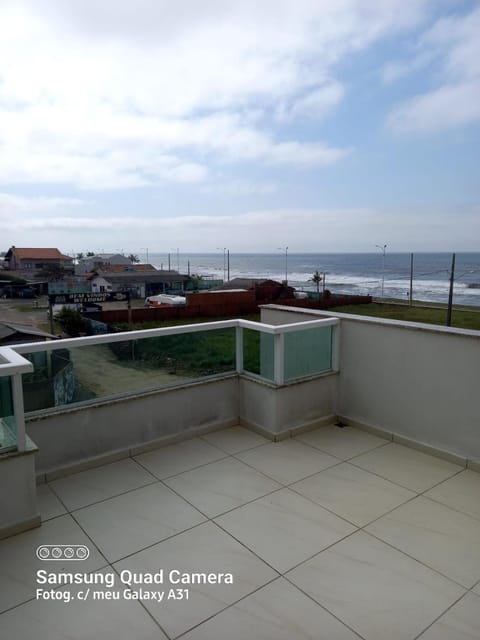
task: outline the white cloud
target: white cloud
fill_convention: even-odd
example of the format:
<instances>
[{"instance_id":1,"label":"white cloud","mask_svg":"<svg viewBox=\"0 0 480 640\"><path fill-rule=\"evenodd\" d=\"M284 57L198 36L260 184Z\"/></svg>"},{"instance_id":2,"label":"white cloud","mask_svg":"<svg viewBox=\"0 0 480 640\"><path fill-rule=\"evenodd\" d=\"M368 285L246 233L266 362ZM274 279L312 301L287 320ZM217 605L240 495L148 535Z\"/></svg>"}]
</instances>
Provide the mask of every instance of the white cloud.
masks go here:
<instances>
[{"instance_id":1,"label":"white cloud","mask_svg":"<svg viewBox=\"0 0 480 640\"><path fill-rule=\"evenodd\" d=\"M261 196L268 195L274 193L277 189L276 185L271 183L264 183L238 179L229 179L225 180L220 178L201 187L201 191L205 193L222 195L231 197L256 195Z\"/></svg>"},{"instance_id":2,"label":"white cloud","mask_svg":"<svg viewBox=\"0 0 480 640\"><path fill-rule=\"evenodd\" d=\"M180 246L182 252L212 252L219 246L228 246L232 252L275 252L278 247L288 245L291 252L301 251L331 252L333 246L336 251L373 251L376 238L387 242L391 251L447 250L454 246L461 246L466 250L475 250L480 230L479 205L468 207L456 206L409 210L389 210L365 207L349 208L283 208L247 211L239 214L155 217L135 216L105 216L78 218L74 216L59 215L47 216L31 215L25 218L10 218L1 223L6 235L5 245L13 244L20 233L24 243L40 246L54 234L59 248L78 251L88 247L116 251L123 247L132 247L132 237L137 247L149 247L151 251L169 251L171 246ZM451 220L461 210L463 223L452 227Z\"/></svg>"},{"instance_id":3,"label":"white cloud","mask_svg":"<svg viewBox=\"0 0 480 640\"><path fill-rule=\"evenodd\" d=\"M423 19L428 0L384 0L370 4L360 0L246 0L242 2L223 0L138 1L134 3L123 0L2 0L0 14L0 184L31 182L62 182L89 189L120 188L153 184L164 181L205 182L215 162L249 161L274 165L319 166L339 161L348 151L321 140L302 143L292 135L279 139L266 119L255 121L247 116L254 110L273 112L279 103L291 104L292 118L317 117L336 107L344 91L332 74L333 66L346 55L363 49L390 32L416 24Z\"/></svg>"},{"instance_id":4,"label":"white cloud","mask_svg":"<svg viewBox=\"0 0 480 640\"><path fill-rule=\"evenodd\" d=\"M86 203L79 199L73 198L51 197L31 197L21 196L3 192L0 192L0 215L5 216L10 216L22 213L44 213L78 206ZM19 222L15 219L12 219L12 226L15 226Z\"/></svg>"},{"instance_id":5,"label":"white cloud","mask_svg":"<svg viewBox=\"0 0 480 640\"><path fill-rule=\"evenodd\" d=\"M400 63L392 63L384 68L384 78L392 80L419 68L426 61L437 59L440 65L440 71L437 82L440 85L430 91L418 95L397 106L388 116L387 124L395 132L412 132L427 133L448 128L467 125L480 120L480 8L464 16L444 18L440 20L422 36L418 45L419 55L416 60L412 60L410 70L407 61Z\"/></svg>"},{"instance_id":6,"label":"white cloud","mask_svg":"<svg viewBox=\"0 0 480 640\"><path fill-rule=\"evenodd\" d=\"M467 125L480 119L480 82L471 82L454 85L445 85L438 89L416 97L399 107L389 115L388 124L395 132L419 132L426 133L456 126Z\"/></svg>"},{"instance_id":7,"label":"white cloud","mask_svg":"<svg viewBox=\"0 0 480 640\"><path fill-rule=\"evenodd\" d=\"M280 121L285 120L302 118L306 117L317 120L325 117L330 114L341 101L345 94L345 89L342 84L336 81L331 81L304 94L295 99L292 105L282 104L276 109L276 116Z\"/></svg>"}]
</instances>

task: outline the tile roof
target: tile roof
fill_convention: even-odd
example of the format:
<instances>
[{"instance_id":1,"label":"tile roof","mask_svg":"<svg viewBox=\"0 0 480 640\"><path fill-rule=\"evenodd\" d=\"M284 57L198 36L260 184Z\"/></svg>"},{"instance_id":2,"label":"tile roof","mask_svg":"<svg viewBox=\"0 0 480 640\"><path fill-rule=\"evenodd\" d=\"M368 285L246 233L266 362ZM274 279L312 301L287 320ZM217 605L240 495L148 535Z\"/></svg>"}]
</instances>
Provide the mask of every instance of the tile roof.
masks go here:
<instances>
[{"instance_id":1,"label":"tile roof","mask_svg":"<svg viewBox=\"0 0 480 640\"><path fill-rule=\"evenodd\" d=\"M12 247L8 253L13 254L13 252L18 259L45 259L68 260L72 261L71 257L63 254L56 248L22 248Z\"/></svg>"}]
</instances>

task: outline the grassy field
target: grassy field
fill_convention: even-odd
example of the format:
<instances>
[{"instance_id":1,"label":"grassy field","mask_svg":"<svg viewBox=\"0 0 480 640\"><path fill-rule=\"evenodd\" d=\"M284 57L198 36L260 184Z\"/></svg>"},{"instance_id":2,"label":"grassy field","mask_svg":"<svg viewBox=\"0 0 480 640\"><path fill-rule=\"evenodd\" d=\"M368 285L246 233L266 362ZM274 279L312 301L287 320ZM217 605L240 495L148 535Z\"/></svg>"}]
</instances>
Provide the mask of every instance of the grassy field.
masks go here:
<instances>
[{"instance_id":1,"label":"grassy field","mask_svg":"<svg viewBox=\"0 0 480 640\"><path fill-rule=\"evenodd\" d=\"M331 311L342 313L347 313L407 321L441 325L446 326L447 311L446 307L441 307L436 305L431 307L415 306L411 307L403 304L385 303L373 303L364 305L355 305L333 308ZM467 311L463 309L454 308L452 315L452 327L477 330L480 330L480 311Z\"/></svg>"}]
</instances>

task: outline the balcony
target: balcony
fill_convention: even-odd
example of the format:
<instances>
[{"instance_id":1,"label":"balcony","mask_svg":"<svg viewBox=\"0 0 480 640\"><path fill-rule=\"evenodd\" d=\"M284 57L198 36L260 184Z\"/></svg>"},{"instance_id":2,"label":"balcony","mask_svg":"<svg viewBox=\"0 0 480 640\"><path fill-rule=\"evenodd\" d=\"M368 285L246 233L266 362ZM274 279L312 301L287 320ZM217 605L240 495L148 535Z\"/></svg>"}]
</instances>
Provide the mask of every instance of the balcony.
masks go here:
<instances>
[{"instance_id":1,"label":"balcony","mask_svg":"<svg viewBox=\"0 0 480 640\"><path fill-rule=\"evenodd\" d=\"M91 372L91 381L81 380L82 349L101 351L96 365L113 375L116 370L107 336L52 343L47 352L68 350L67 369L75 370L75 383L95 390L95 397L79 398L70 387L57 381L53 395L42 394L43 409L29 384L38 379L72 381L57 361L45 356L46 344L39 345L36 357L30 344L2 352L4 425L9 429L10 444L3 457L11 461L37 458L37 499L43 525L0 541L0 629L6 638L185 638L189 640L235 638L391 638L454 639L480 636L480 523L479 426L473 391L478 382L479 333L267 307L259 327L235 322L114 337L130 357L120 365L129 372L131 388L98 387L98 372ZM154 340L159 352L166 337L207 334L210 346L208 366L199 369L161 361L155 384L145 387L151 363L140 357L143 340ZM91 555L82 562L39 560L34 553L40 545L86 545ZM37 584L36 571L82 572L97 584ZM8 487L7 504L16 499L11 470L1 483ZM148 573L163 577L162 584L145 583ZM187 584L208 574L214 575L207 584ZM149 592L164 592L162 603L149 596ZM197 355L198 343L191 337L188 348ZM184 573L186 582L174 583ZM88 599L80 599L89 586Z\"/></svg>"}]
</instances>

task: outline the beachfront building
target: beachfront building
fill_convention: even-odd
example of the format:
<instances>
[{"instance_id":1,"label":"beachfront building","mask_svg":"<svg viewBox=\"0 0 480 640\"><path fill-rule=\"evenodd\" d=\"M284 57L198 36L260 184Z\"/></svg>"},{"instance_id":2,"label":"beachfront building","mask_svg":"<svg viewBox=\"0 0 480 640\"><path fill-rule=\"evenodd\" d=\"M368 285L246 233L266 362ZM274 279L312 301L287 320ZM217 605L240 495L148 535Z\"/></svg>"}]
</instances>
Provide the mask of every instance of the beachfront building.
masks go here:
<instances>
[{"instance_id":1,"label":"beachfront building","mask_svg":"<svg viewBox=\"0 0 480 640\"><path fill-rule=\"evenodd\" d=\"M8 270L17 272L23 277L34 277L37 273L51 269L73 270L73 259L69 256L63 254L56 248L21 248L13 246L5 253L4 262Z\"/></svg>"},{"instance_id":2,"label":"beachfront building","mask_svg":"<svg viewBox=\"0 0 480 640\"><path fill-rule=\"evenodd\" d=\"M261 322L231 320L0 348L0 389L3 454L0 458L0 530L5 539L0 542L0 627L6 638L73 637L82 633L114 638L213 640L249 638L373 640L480 638L480 429L477 394L480 375L480 332L283 306L270 304L262 307ZM68 381L72 394L53 394L49 405L33 408L27 405L22 387L42 376L36 365L38 354L53 351L68 357ZM98 600L82 601L85 584L43 585L32 578L41 570L49 574L71 571L95 577ZM121 575L132 584L125 596ZM52 587L58 597L45 595Z\"/></svg>"},{"instance_id":3,"label":"beachfront building","mask_svg":"<svg viewBox=\"0 0 480 640\"><path fill-rule=\"evenodd\" d=\"M101 253L79 259L75 267L75 275L85 275L99 268L110 266L127 266L131 264L131 260L122 254L105 253Z\"/></svg>"},{"instance_id":4,"label":"beachfront building","mask_svg":"<svg viewBox=\"0 0 480 640\"><path fill-rule=\"evenodd\" d=\"M86 279L90 283L92 292L99 293L129 292L132 297L139 298L144 298L148 296L171 291L182 291L185 284L188 280L188 276L180 274L176 271L169 271L159 270L149 264L132 264L127 265L106 265L98 268L86 275Z\"/></svg>"}]
</instances>

